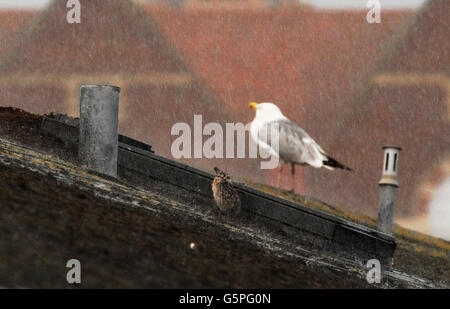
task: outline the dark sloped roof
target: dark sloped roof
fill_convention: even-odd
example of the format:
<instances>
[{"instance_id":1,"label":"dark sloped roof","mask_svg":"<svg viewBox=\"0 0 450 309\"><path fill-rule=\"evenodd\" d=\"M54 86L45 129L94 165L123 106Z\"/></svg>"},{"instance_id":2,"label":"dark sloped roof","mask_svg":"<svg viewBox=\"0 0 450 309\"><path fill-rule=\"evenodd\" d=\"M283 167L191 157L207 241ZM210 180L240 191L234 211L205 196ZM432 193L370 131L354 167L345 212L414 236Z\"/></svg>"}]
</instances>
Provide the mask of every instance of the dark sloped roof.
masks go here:
<instances>
[{"instance_id":1,"label":"dark sloped roof","mask_svg":"<svg viewBox=\"0 0 450 309\"><path fill-rule=\"evenodd\" d=\"M71 287L66 281L66 261L76 257L82 264L82 287L89 288L229 288L348 287L370 287L360 272L350 272L342 279L343 265L338 261L322 266L306 263L311 256L309 252L287 248L281 239L272 238L269 232L240 223L220 220L206 214L208 207L192 197L189 202L176 201L175 196L156 194L89 175L74 166L4 142L0 139L0 196L5 203L1 206L0 233L0 286L5 287L56 288ZM19 162L5 156L5 147L23 156ZM177 190L178 196L183 195L182 190ZM191 249L191 242L196 246Z\"/></svg>"},{"instance_id":2,"label":"dark sloped roof","mask_svg":"<svg viewBox=\"0 0 450 309\"><path fill-rule=\"evenodd\" d=\"M366 266L313 249L304 242L300 243L273 226L245 216L232 220L218 217L211 212L212 199L153 178L137 186L122 180L105 179L78 167L74 156L58 141L39 133L42 117L11 109L0 109L0 197L3 201L0 220L0 246L7 249L0 252L0 287L66 287L65 275L67 271L64 263L69 259L78 257L82 264L83 287L283 287L370 287L365 280ZM385 273L385 280L380 287L447 287L449 242L395 228L399 243L394 260L394 268ZM415 273L432 279L422 281Z\"/></svg>"}]
</instances>

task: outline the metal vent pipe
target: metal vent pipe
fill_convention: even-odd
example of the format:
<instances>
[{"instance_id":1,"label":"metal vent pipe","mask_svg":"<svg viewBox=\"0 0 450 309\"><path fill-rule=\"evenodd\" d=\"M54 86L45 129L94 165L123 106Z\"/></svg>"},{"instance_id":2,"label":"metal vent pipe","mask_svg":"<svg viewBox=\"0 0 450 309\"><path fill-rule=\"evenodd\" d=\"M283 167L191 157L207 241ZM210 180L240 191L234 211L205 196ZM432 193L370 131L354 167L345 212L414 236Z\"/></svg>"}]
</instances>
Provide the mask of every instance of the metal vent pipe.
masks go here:
<instances>
[{"instance_id":1,"label":"metal vent pipe","mask_svg":"<svg viewBox=\"0 0 450 309\"><path fill-rule=\"evenodd\" d=\"M399 153L402 149L397 146L384 146L384 157L382 173L382 177L379 183L380 189L380 196L378 220L378 230L387 234L392 235L392 232L394 213L395 195L396 191L399 186L397 178L398 170Z\"/></svg>"},{"instance_id":2,"label":"metal vent pipe","mask_svg":"<svg viewBox=\"0 0 450 309\"><path fill-rule=\"evenodd\" d=\"M79 159L83 165L99 173L115 177L117 176L118 132L119 98L120 88L115 86L105 85L85 85L81 86L80 104Z\"/></svg>"}]
</instances>

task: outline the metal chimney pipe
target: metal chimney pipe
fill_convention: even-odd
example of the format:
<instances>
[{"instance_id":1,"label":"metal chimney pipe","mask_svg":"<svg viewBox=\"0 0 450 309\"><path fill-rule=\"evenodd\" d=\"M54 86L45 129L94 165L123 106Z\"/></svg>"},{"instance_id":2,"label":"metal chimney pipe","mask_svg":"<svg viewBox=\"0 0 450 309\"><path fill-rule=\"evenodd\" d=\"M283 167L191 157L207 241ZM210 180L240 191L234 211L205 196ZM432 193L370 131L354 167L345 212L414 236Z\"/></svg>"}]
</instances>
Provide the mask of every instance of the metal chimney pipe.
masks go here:
<instances>
[{"instance_id":1,"label":"metal chimney pipe","mask_svg":"<svg viewBox=\"0 0 450 309\"><path fill-rule=\"evenodd\" d=\"M79 158L82 164L97 172L115 177L117 176L118 133L118 121L120 88L115 86L105 85L83 85L81 88L80 105Z\"/></svg>"},{"instance_id":2,"label":"metal chimney pipe","mask_svg":"<svg viewBox=\"0 0 450 309\"><path fill-rule=\"evenodd\" d=\"M378 220L378 230L387 234L392 235L392 231L394 214L394 207L396 191L399 185L397 179L398 163L400 147L396 146L384 146L384 157L382 178L379 183L380 189L380 196Z\"/></svg>"}]
</instances>

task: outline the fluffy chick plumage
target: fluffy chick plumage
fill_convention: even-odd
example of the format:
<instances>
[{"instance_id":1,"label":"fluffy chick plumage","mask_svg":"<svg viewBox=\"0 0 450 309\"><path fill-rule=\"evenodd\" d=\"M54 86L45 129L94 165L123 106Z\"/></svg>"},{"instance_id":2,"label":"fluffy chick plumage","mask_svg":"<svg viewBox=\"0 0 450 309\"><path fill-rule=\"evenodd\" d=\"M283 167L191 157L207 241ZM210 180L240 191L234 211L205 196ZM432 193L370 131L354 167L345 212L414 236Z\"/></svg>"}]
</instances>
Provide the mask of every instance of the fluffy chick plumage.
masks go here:
<instances>
[{"instance_id":1,"label":"fluffy chick plumage","mask_svg":"<svg viewBox=\"0 0 450 309\"><path fill-rule=\"evenodd\" d=\"M229 176L225 173L216 167L214 169L216 173L212 186L213 195L216 203L221 213L230 216L235 216L239 214L241 210L241 204L239 196Z\"/></svg>"}]
</instances>

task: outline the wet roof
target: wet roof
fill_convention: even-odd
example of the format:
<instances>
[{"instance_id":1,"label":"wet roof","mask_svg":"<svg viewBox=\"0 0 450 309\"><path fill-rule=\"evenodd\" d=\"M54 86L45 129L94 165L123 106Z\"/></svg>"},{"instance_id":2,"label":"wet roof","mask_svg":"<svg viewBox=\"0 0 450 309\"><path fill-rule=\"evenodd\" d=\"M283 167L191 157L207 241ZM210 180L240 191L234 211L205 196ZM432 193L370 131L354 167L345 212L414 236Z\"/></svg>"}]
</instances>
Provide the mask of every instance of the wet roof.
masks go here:
<instances>
[{"instance_id":1,"label":"wet roof","mask_svg":"<svg viewBox=\"0 0 450 309\"><path fill-rule=\"evenodd\" d=\"M2 211L0 223L1 242L0 265L0 285L30 287L65 287L65 259L78 257L82 262L86 274L83 280L86 287L327 287L370 287L365 280L366 269L361 263L314 247L297 239L278 226L247 214L235 220L219 217L211 211L212 199L154 177L140 184L128 181L125 176L117 180L103 177L79 167L75 154L60 141L40 133L42 117L3 107L0 111L0 160ZM447 286L450 243L396 228L398 243L393 266L385 273L386 279L380 287L420 287ZM307 205L313 212L318 208L329 213L333 213L333 207L312 199ZM300 202L299 198L273 189L272 194ZM364 218L352 218L359 222L373 225ZM341 218L348 220L347 214L340 213Z\"/></svg>"}]
</instances>

